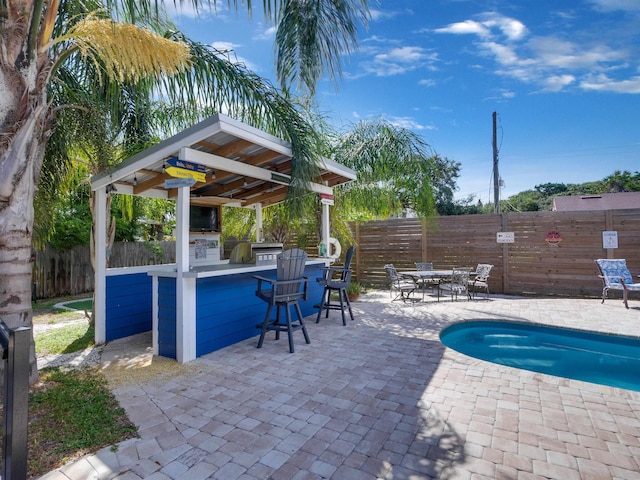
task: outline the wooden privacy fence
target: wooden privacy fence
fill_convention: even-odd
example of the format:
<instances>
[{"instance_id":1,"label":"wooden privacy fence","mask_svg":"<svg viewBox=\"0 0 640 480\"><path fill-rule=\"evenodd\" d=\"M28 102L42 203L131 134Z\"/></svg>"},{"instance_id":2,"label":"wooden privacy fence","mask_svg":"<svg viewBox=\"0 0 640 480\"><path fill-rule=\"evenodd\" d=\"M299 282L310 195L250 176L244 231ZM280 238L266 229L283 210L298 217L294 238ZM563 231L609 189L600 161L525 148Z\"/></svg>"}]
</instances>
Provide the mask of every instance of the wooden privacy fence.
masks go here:
<instances>
[{"instance_id":1,"label":"wooden privacy fence","mask_svg":"<svg viewBox=\"0 0 640 480\"><path fill-rule=\"evenodd\" d=\"M49 298L67 295L75 295L94 291L94 274L91 263L89 246L79 246L64 252L59 252L49 247L42 251L36 251L33 270L34 298ZM109 262L109 267L123 267L169 263L175 262L175 242L119 242L114 244Z\"/></svg>"},{"instance_id":2,"label":"wooden privacy fence","mask_svg":"<svg viewBox=\"0 0 640 480\"><path fill-rule=\"evenodd\" d=\"M414 269L416 261L432 261L437 268L451 268L455 266L474 266L480 263L494 264L489 283L492 293L585 296L600 296L602 287L594 260L598 258L625 258L633 275L640 274L640 209L627 210L575 212L534 212L436 217L425 219L394 219L352 224L357 248L352 264L355 280L367 285L382 287L388 285L384 265L391 262L400 270ZM94 278L87 246L60 253L50 249L37 252L33 273L37 299L93 292ZM111 268L175 262L175 242L124 242L115 244L110 261ZM602 231L617 231L618 249L603 249ZM514 232L515 243L496 243L497 232ZM306 251L313 256L317 255L317 240L307 239ZM563 238L555 247L544 241L554 231ZM293 235L286 247L296 246L297 240Z\"/></svg>"},{"instance_id":3,"label":"wooden privacy fence","mask_svg":"<svg viewBox=\"0 0 640 480\"><path fill-rule=\"evenodd\" d=\"M362 283L377 286L388 285L384 268L385 263L393 263L399 270L414 269L416 261L432 261L436 268L450 268L456 266L474 266L479 263L494 264L490 279L490 290L495 293L584 296L596 296L601 294L602 286L594 260L598 258L625 258L633 275L640 274L640 209L627 210L575 212L533 212L437 217L426 219L394 219L353 224L358 253L352 264L356 280ZM603 231L616 231L619 245L617 249L603 249ZM497 232L514 232L515 243L496 243ZM553 246L544 239L554 237L556 232L563 240Z\"/></svg>"}]
</instances>

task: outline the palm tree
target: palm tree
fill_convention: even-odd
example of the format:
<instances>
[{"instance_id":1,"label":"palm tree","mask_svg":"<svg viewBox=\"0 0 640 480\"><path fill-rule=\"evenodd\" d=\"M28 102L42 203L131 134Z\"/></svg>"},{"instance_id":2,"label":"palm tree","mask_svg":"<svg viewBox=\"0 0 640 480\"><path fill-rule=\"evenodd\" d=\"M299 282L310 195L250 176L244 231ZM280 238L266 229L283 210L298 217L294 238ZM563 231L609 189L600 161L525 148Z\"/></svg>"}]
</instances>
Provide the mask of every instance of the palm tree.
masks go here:
<instances>
[{"instance_id":1,"label":"palm tree","mask_svg":"<svg viewBox=\"0 0 640 480\"><path fill-rule=\"evenodd\" d=\"M65 159L69 158L73 136L66 142L60 132L69 131L99 136L101 129L112 132L104 122L118 122L123 118L129 86L182 99L181 105L199 105L199 100L213 96L219 100L218 105L234 105L248 116L251 111L264 124L284 133L284 137L292 142L294 154L298 160L294 190L300 187L313 168L313 157L304 142L311 129L296 115L293 107L254 76L245 76L253 85L247 89L243 80L233 82L238 71L229 65L220 65L217 71L210 61L213 54L177 35L165 38L151 31L163 26L162 2L147 0L0 0L0 246L0 315L10 327L31 326L31 251L34 216L33 200L43 173L51 178L64 172ZM313 93L315 83L324 72L339 75L340 56L355 47L355 25L359 18L367 19L367 0L331 0L315 2L304 0L263 0L266 17L278 26L276 53L279 80L286 88L295 82ZM31 362L31 380L38 378L32 341ZM96 163L112 157L107 152L95 152ZM192 0L192 5L199 6L215 2ZM240 1L229 1L236 9ZM224 70L229 76L217 77Z\"/></svg>"}]
</instances>

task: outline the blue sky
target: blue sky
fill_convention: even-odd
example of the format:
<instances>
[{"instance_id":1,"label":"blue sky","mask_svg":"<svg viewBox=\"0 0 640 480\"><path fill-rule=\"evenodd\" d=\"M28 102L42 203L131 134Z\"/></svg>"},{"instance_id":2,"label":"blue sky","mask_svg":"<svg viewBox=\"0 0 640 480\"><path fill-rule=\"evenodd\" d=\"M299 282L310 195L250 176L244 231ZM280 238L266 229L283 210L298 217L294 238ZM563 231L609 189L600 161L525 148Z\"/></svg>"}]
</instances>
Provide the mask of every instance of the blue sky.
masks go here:
<instances>
[{"instance_id":1,"label":"blue sky","mask_svg":"<svg viewBox=\"0 0 640 480\"><path fill-rule=\"evenodd\" d=\"M511 0L507 1L441 0L380 1L371 1L372 19L359 33L359 50L344 60L343 76L337 87L326 79L319 83L316 100L321 111L337 126L347 128L358 120L381 117L415 131L439 154L462 164L457 199L472 195L486 203L492 200L492 112L498 112L499 173L503 181L501 199L546 182L577 183L602 179L617 170L640 171L640 0ZM222 1L216 13L201 10L197 15L187 8L172 14L178 26L191 38L224 49L233 49L233 58L243 62L258 74L274 81L273 52L274 27L264 23L258 10L249 22L244 11L230 13Z\"/></svg>"}]
</instances>

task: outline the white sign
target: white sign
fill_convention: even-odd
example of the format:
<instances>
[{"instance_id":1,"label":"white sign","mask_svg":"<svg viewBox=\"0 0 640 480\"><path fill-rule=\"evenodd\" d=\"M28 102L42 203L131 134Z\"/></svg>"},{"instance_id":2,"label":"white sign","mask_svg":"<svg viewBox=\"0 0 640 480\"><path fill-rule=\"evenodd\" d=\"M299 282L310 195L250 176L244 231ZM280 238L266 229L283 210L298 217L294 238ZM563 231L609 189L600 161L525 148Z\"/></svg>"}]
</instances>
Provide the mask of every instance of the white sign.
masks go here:
<instances>
[{"instance_id":1,"label":"white sign","mask_svg":"<svg viewBox=\"0 0 640 480\"><path fill-rule=\"evenodd\" d=\"M167 189L179 188L186 187L190 187L196 183L196 179L189 177L187 178L178 178L166 179L164 183L164 188Z\"/></svg>"},{"instance_id":2,"label":"white sign","mask_svg":"<svg viewBox=\"0 0 640 480\"><path fill-rule=\"evenodd\" d=\"M603 248L608 249L613 249L618 248L618 236L617 231L602 231Z\"/></svg>"},{"instance_id":3,"label":"white sign","mask_svg":"<svg viewBox=\"0 0 640 480\"><path fill-rule=\"evenodd\" d=\"M497 232L497 234L496 239L497 243L514 243L515 239L515 233L513 232Z\"/></svg>"}]
</instances>

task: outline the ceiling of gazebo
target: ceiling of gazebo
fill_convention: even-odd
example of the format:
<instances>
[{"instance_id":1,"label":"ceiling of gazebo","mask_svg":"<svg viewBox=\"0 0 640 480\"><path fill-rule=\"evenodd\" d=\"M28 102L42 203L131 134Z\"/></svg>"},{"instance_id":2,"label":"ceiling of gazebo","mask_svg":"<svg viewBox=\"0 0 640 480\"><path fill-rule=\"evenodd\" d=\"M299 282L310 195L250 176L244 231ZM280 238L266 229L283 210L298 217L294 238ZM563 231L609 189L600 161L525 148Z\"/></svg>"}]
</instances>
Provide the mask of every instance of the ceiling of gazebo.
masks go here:
<instances>
[{"instance_id":1,"label":"ceiling of gazebo","mask_svg":"<svg viewBox=\"0 0 640 480\"><path fill-rule=\"evenodd\" d=\"M171 164L177 160L194 164L205 172L204 181L199 181L190 187L191 203L205 205L215 205L226 204L246 207L259 203L266 206L280 202L286 197L288 180L291 172L292 156L289 143L218 113L184 131L145 150L107 171L93 177L91 183L94 190L104 187L110 192L114 186L118 193L139 195L170 199L177 197L177 188L165 188L165 181L173 179ZM311 185L313 192L331 194L330 187L356 180L355 171L325 158L319 170L320 177Z\"/></svg>"}]
</instances>

